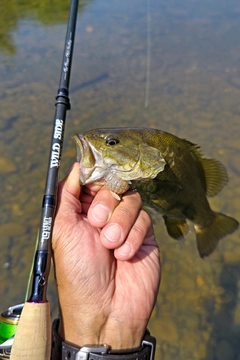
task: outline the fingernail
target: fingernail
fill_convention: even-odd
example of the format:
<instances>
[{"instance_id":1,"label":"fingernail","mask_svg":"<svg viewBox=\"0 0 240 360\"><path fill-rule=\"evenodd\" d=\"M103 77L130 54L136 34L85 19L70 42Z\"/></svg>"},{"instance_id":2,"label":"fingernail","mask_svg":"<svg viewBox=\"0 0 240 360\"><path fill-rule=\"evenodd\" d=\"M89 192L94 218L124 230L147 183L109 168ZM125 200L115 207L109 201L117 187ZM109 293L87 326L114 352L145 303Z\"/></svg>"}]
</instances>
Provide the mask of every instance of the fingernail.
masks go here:
<instances>
[{"instance_id":1,"label":"fingernail","mask_svg":"<svg viewBox=\"0 0 240 360\"><path fill-rule=\"evenodd\" d=\"M112 242L116 242L120 240L121 236L121 231L120 227L116 224L112 224L105 230L104 235L107 239L108 240Z\"/></svg>"},{"instance_id":2,"label":"fingernail","mask_svg":"<svg viewBox=\"0 0 240 360\"><path fill-rule=\"evenodd\" d=\"M124 245L120 247L117 251L119 255L125 255L123 256L129 255L131 251L131 247L129 243L125 242L127 243L124 243Z\"/></svg>"},{"instance_id":3,"label":"fingernail","mask_svg":"<svg viewBox=\"0 0 240 360\"><path fill-rule=\"evenodd\" d=\"M105 206L101 204L96 204L91 210L91 214L94 219L99 222L107 222L109 218L110 212L109 214L109 209Z\"/></svg>"}]
</instances>

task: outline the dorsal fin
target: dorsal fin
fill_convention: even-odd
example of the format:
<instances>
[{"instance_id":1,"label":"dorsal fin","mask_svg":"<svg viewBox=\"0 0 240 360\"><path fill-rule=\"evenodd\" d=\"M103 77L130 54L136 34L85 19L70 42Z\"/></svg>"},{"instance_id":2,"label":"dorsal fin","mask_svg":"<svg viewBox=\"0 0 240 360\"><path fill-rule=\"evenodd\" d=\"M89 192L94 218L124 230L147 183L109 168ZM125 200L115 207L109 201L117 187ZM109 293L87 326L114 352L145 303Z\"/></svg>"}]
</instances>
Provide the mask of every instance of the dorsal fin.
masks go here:
<instances>
[{"instance_id":1,"label":"dorsal fin","mask_svg":"<svg viewBox=\"0 0 240 360\"><path fill-rule=\"evenodd\" d=\"M184 139L184 142L188 149L192 152L199 164L200 171L201 181L206 191L206 196L214 196L226 185L228 181L228 177L227 172L225 168L222 163L216 160L212 159L208 159L204 158L199 146L190 142L190 141Z\"/></svg>"}]
</instances>

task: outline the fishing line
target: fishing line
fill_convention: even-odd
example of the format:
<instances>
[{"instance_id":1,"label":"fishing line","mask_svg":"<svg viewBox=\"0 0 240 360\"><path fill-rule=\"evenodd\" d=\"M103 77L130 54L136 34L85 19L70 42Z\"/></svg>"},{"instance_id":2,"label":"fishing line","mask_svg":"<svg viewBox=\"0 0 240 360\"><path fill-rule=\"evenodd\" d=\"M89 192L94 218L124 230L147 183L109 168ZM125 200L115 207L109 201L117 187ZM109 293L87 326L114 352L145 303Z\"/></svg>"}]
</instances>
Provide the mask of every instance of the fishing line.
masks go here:
<instances>
[{"instance_id":1,"label":"fishing line","mask_svg":"<svg viewBox=\"0 0 240 360\"><path fill-rule=\"evenodd\" d=\"M149 95L150 85L151 65L151 7L150 0L147 0L147 50L146 69L146 78L145 97L145 105L144 103L145 108L148 108L149 104Z\"/></svg>"},{"instance_id":2,"label":"fishing line","mask_svg":"<svg viewBox=\"0 0 240 360\"><path fill-rule=\"evenodd\" d=\"M39 235L39 229L37 235L37 236L35 244L34 255L32 261L29 275L27 285L26 291L25 298L24 302L26 302L28 299L30 295L30 290L32 277L33 273L35 257L36 252L38 247Z\"/></svg>"}]
</instances>

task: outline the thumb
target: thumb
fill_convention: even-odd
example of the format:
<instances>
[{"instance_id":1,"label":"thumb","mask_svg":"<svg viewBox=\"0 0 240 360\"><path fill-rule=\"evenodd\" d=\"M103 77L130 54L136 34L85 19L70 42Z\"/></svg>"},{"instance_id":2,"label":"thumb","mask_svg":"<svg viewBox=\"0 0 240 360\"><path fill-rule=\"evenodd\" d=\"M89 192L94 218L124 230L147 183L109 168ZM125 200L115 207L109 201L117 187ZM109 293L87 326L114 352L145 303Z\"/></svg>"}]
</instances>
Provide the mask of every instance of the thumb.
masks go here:
<instances>
[{"instance_id":1,"label":"thumb","mask_svg":"<svg viewBox=\"0 0 240 360\"><path fill-rule=\"evenodd\" d=\"M64 191L68 192L69 193L73 196L79 200L80 192L80 179L79 181L80 175L80 164L77 162L75 162L72 166L70 170L68 175L65 180Z\"/></svg>"},{"instance_id":2,"label":"thumb","mask_svg":"<svg viewBox=\"0 0 240 360\"><path fill-rule=\"evenodd\" d=\"M79 179L80 165L78 162L75 162L70 169L69 174L59 183L58 188L57 210L58 212L60 207L64 209L66 207L68 207L68 211L70 206L77 203L79 208L80 185Z\"/></svg>"}]
</instances>

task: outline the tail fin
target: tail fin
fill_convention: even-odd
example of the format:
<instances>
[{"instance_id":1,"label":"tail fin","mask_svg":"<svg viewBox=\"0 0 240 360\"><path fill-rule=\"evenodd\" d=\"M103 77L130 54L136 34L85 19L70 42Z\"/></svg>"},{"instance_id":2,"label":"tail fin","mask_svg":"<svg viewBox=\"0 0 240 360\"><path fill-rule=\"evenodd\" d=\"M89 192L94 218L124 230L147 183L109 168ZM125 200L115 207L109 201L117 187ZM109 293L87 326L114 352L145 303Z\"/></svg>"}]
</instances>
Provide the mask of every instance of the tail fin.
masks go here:
<instances>
[{"instance_id":1,"label":"tail fin","mask_svg":"<svg viewBox=\"0 0 240 360\"><path fill-rule=\"evenodd\" d=\"M238 227L239 223L233 218L223 214L219 213L215 213L215 216L213 221L209 226L205 227L200 227L195 225L196 234L197 240L197 246L199 254L202 258L209 255L213 252L217 245L219 240L228 234L230 234L235 231Z\"/></svg>"}]
</instances>

